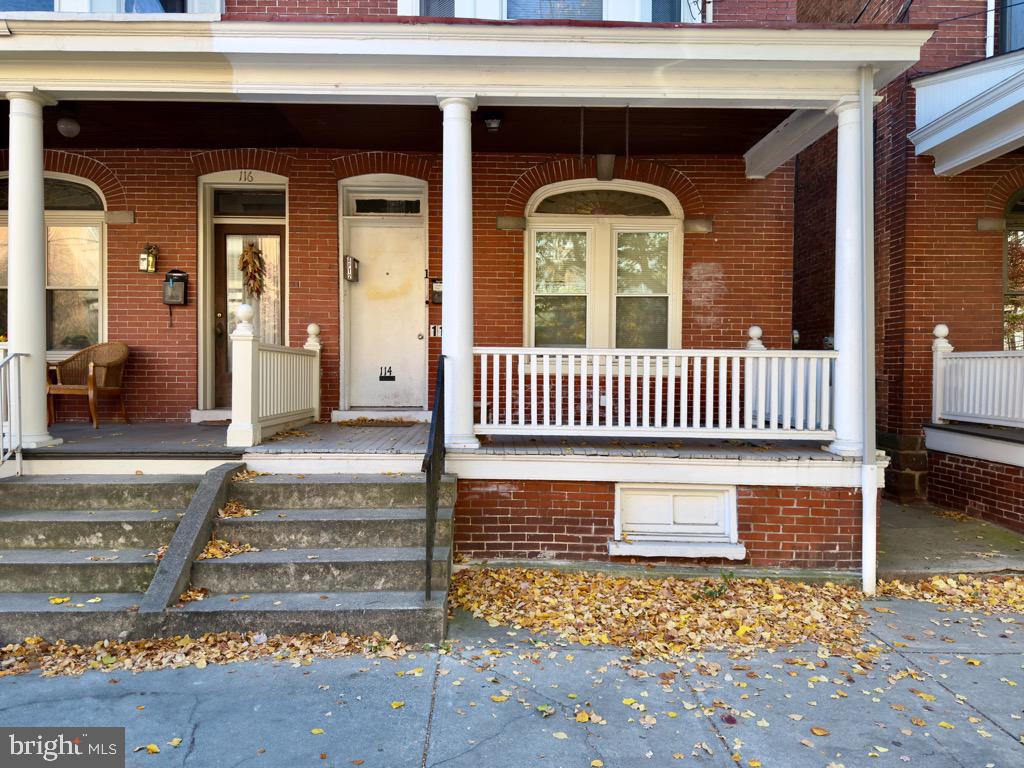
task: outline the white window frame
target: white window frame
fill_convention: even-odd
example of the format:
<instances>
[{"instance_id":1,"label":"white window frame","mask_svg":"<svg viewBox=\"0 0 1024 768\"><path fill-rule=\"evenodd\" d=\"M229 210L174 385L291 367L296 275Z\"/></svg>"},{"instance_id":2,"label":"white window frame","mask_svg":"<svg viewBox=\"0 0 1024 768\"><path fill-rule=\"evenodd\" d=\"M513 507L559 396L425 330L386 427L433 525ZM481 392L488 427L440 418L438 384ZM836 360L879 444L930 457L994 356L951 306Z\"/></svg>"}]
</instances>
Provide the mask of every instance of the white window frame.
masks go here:
<instances>
[{"instance_id":1,"label":"white window frame","mask_svg":"<svg viewBox=\"0 0 1024 768\"><path fill-rule=\"evenodd\" d=\"M528 215L524 238L524 303L523 332L524 346L535 346L535 284L536 270L535 245L537 232L587 232L587 348L613 348L615 339L615 316L617 292L616 237L617 232L638 232L665 231L669 232L668 299L669 326L666 349L680 349L682 341L683 212L677 199L666 190L653 185L624 181L601 182L594 179L562 182L546 186L534 193L527 206ZM647 195L661 200L668 208L670 215L655 217L621 216L593 216L569 214L537 214L536 209L543 200L553 195L573 191L609 189Z\"/></svg>"},{"instance_id":2,"label":"white window frame","mask_svg":"<svg viewBox=\"0 0 1024 768\"><path fill-rule=\"evenodd\" d=\"M107 286L107 242L106 219L107 203L99 187L88 179L67 174L52 172L44 172L44 178L65 180L88 187L96 193L103 204L103 210L95 211L44 211L44 217L47 234L50 226L96 226L100 234L100 259L98 281L99 316L97 334L99 343L106 342L108 337ZM59 362L77 353L80 350L46 350L46 362ZM8 211L0 211L0 227L8 227ZM62 286L59 290L91 290L91 286L87 287L72 287ZM9 174L5 172L0 174L0 178L7 178ZM2 343L0 349L6 351L7 345ZM46 291L52 290L47 282Z\"/></svg>"},{"instance_id":3,"label":"white window frame","mask_svg":"<svg viewBox=\"0 0 1024 768\"><path fill-rule=\"evenodd\" d=\"M652 13L652 0L603 0L602 19L608 21L650 22ZM454 17L507 20L507 0L455 0ZM712 19L712 10L713 0L706 0L703 20L699 8L695 8L686 0L678 0L681 4L681 23L710 23ZM422 0L398 0L397 12L398 16L416 16L421 15Z\"/></svg>"}]
</instances>

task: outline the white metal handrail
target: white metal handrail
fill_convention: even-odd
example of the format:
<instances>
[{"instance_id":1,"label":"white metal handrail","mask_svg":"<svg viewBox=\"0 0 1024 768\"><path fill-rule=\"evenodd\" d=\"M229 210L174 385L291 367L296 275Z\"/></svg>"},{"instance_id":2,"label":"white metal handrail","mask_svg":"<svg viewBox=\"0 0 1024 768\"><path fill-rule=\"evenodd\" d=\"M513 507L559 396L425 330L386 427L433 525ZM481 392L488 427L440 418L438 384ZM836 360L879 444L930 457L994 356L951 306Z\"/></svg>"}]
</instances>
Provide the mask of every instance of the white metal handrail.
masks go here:
<instances>
[{"instance_id":1,"label":"white metal handrail","mask_svg":"<svg viewBox=\"0 0 1024 768\"><path fill-rule=\"evenodd\" d=\"M480 434L527 434L674 437L735 437L789 439L833 439L832 384L836 351L746 349L726 350L686 350L478 347L474 349L480 407L474 430Z\"/></svg>"},{"instance_id":2,"label":"white metal handrail","mask_svg":"<svg viewBox=\"0 0 1024 768\"><path fill-rule=\"evenodd\" d=\"M21 475L23 471L22 428L20 395L21 377L21 358L28 356L24 353L9 353L0 360L0 467L14 456L16 464L16 474ZM17 385L13 387L12 380Z\"/></svg>"},{"instance_id":3,"label":"white metal handrail","mask_svg":"<svg viewBox=\"0 0 1024 768\"><path fill-rule=\"evenodd\" d=\"M933 391L932 422L957 421L1024 428L1024 351L1008 350L969 352L956 352L947 339L950 329L942 323L934 328L933 357Z\"/></svg>"}]
</instances>

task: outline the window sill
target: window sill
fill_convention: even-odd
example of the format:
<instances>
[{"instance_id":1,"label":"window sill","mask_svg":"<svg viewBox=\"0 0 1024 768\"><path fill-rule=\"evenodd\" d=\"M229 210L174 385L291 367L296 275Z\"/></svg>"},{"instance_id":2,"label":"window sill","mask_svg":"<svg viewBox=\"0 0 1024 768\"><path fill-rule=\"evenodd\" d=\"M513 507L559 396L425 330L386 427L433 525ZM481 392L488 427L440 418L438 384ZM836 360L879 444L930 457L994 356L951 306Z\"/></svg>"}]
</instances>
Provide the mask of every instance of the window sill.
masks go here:
<instances>
[{"instance_id":1,"label":"window sill","mask_svg":"<svg viewBox=\"0 0 1024 768\"><path fill-rule=\"evenodd\" d=\"M700 559L707 558L722 558L732 560L742 560L746 557L745 546L741 543L691 542L683 542L663 540L648 540L630 543L623 540L609 540L608 545L609 555L616 556L645 557L671 557Z\"/></svg>"},{"instance_id":2,"label":"window sill","mask_svg":"<svg viewBox=\"0 0 1024 768\"><path fill-rule=\"evenodd\" d=\"M63 361L82 350L48 350L46 353L46 363L55 363ZM8 350L8 345L6 341L0 344L0 356L6 355Z\"/></svg>"},{"instance_id":3,"label":"window sill","mask_svg":"<svg viewBox=\"0 0 1024 768\"><path fill-rule=\"evenodd\" d=\"M0 20L13 21L23 20L30 21L106 21L139 22L166 21L199 22L207 23L221 20L221 13L112 13L69 12L24 11L0 11Z\"/></svg>"}]
</instances>

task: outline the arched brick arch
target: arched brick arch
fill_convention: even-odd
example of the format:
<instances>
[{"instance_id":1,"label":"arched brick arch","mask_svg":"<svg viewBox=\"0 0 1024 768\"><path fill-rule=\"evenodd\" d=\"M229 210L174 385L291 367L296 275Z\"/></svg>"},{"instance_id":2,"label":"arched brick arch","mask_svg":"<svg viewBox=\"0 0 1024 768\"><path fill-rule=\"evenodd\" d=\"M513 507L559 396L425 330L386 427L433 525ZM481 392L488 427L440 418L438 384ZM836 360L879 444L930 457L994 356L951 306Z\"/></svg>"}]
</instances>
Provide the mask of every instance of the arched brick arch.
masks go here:
<instances>
[{"instance_id":1,"label":"arched brick arch","mask_svg":"<svg viewBox=\"0 0 1024 768\"><path fill-rule=\"evenodd\" d=\"M124 186L113 170L104 164L87 156L59 150L44 150L44 170L53 173L60 173L79 177L90 181L100 188L108 210L128 210L128 199ZM0 155L0 167L6 171L9 166L8 150L1 150Z\"/></svg>"},{"instance_id":2,"label":"arched brick arch","mask_svg":"<svg viewBox=\"0 0 1024 768\"><path fill-rule=\"evenodd\" d=\"M532 167L520 175L511 187L506 200L505 216L524 216L529 198L540 188L557 182L596 177L595 161L593 157L576 157L549 161ZM699 191L690 179L679 171L664 164L649 160L619 157L616 161L614 175L616 179L643 182L667 189L677 197L687 217L700 217L706 215L703 201Z\"/></svg>"},{"instance_id":3,"label":"arched brick arch","mask_svg":"<svg viewBox=\"0 0 1024 768\"><path fill-rule=\"evenodd\" d=\"M985 207L988 214L995 218L1001 218L1011 197L1015 193L1024 187L1024 164L1009 171L1003 175L995 182L986 198Z\"/></svg>"},{"instance_id":4,"label":"arched brick arch","mask_svg":"<svg viewBox=\"0 0 1024 768\"><path fill-rule=\"evenodd\" d=\"M198 176L223 171L241 169L249 169L272 173L288 177L293 157L272 150L253 148L232 148L195 153L189 156Z\"/></svg>"},{"instance_id":5,"label":"arched brick arch","mask_svg":"<svg viewBox=\"0 0 1024 768\"><path fill-rule=\"evenodd\" d=\"M332 161L338 180L364 174L387 173L407 176L427 181L435 163L433 158L390 151L369 151L334 157Z\"/></svg>"}]
</instances>

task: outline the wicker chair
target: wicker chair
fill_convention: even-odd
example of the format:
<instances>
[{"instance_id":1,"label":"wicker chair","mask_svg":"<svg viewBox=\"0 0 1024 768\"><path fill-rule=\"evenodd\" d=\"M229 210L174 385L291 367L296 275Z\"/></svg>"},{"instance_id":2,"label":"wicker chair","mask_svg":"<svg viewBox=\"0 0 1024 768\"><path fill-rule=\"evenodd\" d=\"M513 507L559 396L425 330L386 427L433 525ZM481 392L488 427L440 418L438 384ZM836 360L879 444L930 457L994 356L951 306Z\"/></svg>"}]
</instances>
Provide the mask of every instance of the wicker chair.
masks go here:
<instances>
[{"instance_id":1,"label":"wicker chair","mask_svg":"<svg viewBox=\"0 0 1024 768\"><path fill-rule=\"evenodd\" d=\"M87 397L90 416L95 429L99 426L96 404L98 396L116 396L119 401L122 418L128 423L122 387L122 379L124 366L129 354L128 346L119 342L109 342L89 346L63 361L51 365L50 369L55 375L55 381L50 380L47 389L48 414L51 425L55 420L55 397L61 395Z\"/></svg>"}]
</instances>

